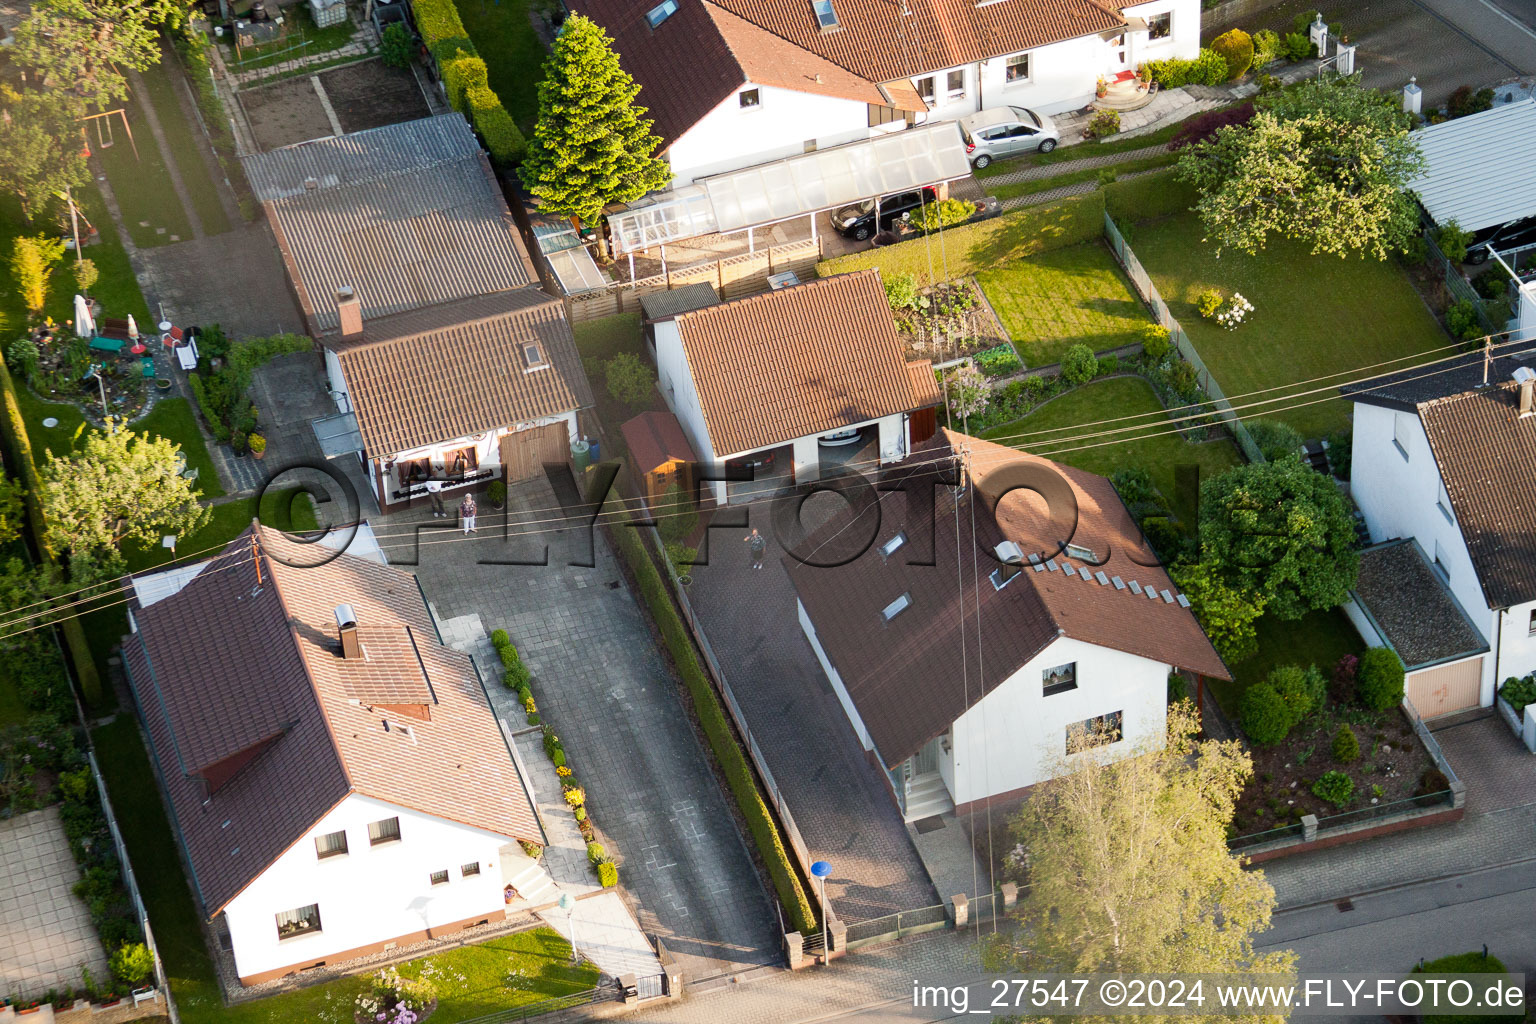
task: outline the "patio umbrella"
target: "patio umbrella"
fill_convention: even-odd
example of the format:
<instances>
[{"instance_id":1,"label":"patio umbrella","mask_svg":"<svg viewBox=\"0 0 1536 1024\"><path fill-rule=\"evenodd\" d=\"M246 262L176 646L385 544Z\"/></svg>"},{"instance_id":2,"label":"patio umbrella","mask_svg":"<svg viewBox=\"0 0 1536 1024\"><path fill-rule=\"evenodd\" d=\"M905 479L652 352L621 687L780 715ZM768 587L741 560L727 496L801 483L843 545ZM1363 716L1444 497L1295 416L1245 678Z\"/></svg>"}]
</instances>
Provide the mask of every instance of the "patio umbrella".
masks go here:
<instances>
[{"instance_id":1,"label":"patio umbrella","mask_svg":"<svg viewBox=\"0 0 1536 1024\"><path fill-rule=\"evenodd\" d=\"M127 333L129 338L135 340L139 339L139 332L133 315L129 314L127 318Z\"/></svg>"},{"instance_id":2,"label":"patio umbrella","mask_svg":"<svg viewBox=\"0 0 1536 1024\"><path fill-rule=\"evenodd\" d=\"M89 304L82 295L77 293L74 298L75 330L78 337L86 338L94 335L95 327Z\"/></svg>"}]
</instances>

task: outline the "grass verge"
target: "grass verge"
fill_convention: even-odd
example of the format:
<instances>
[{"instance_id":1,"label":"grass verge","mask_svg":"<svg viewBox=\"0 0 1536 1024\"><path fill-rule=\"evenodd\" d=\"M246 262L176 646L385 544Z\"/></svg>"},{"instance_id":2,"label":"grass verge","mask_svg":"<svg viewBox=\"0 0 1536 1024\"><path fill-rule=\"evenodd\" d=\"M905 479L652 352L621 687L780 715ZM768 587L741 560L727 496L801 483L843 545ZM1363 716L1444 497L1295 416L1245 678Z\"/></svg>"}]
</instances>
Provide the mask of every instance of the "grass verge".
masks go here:
<instances>
[{"instance_id":1,"label":"grass verge","mask_svg":"<svg viewBox=\"0 0 1536 1024\"><path fill-rule=\"evenodd\" d=\"M1080 170L1038 179L1004 185L988 186L983 182L985 190L1000 201L1038 193L1065 186L1097 180L1103 168ZM1166 153L1116 165L1112 168L1119 176L1172 165L1178 158L1176 154Z\"/></svg>"},{"instance_id":2,"label":"grass verge","mask_svg":"<svg viewBox=\"0 0 1536 1024\"><path fill-rule=\"evenodd\" d=\"M1072 344L1085 343L1096 352L1141 341L1139 330L1152 320L1104 243L1095 241L1044 252L980 272L975 276L1025 365L1038 366L1056 362Z\"/></svg>"},{"instance_id":3,"label":"grass verge","mask_svg":"<svg viewBox=\"0 0 1536 1024\"><path fill-rule=\"evenodd\" d=\"M461 0L457 5L460 19L476 49L487 64L489 84L519 127L527 132L534 126L538 112L537 86L542 77L542 68L547 52L533 25L527 0Z\"/></svg>"},{"instance_id":4,"label":"grass verge","mask_svg":"<svg viewBox=\"0 0 1536 1024\"><path fill-rule=\"evenodd\" d=\"M153 107L174 161L205 234L210 236L225 233L230 227L214 181L203 157L201 131L188 121L176 91L179 86L170 69L153 69L141 77L145 84L149 104Z\"/></svg>"},{"instance_id":5,"label":"grass verge","mask_svg":"<svg viewBox=\"0 0 1536 1024\"><path fill-rule=\"evenodd\" d=\"M160 149L143 113L144 96L134 96L125 104L131 140L120 121L113 126L113 145L105 147L98 144L94 128L91 132L91 150L110 182L126 229L133 243L140 248L155 247L193 238L190 222L175 189L170 186L168 172ZM98 222L97 227L105 231L107 227Z\"/></svg>"}]
</instances>

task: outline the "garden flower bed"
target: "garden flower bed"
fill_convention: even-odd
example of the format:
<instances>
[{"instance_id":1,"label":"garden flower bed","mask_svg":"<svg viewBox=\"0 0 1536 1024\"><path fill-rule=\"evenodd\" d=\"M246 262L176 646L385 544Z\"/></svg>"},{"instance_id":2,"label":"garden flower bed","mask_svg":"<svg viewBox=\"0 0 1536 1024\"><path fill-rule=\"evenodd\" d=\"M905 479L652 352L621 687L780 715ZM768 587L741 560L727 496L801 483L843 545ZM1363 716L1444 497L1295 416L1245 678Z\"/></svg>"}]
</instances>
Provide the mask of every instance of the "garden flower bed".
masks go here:
<instances>
[{"instance_id":1,"label":"garden flower bed","mask_svg":"<svg viewBox=\"0 0 1536 1024\"><path fill-rule=\"evenodd\" d=\"M898 275L886 284L897 328L910 358L930 358L936 364L998 348L1007 349L1018 360L1010 341L973 278L967 277L918 290L911 275Z\"/></svg>"}]
</instances>

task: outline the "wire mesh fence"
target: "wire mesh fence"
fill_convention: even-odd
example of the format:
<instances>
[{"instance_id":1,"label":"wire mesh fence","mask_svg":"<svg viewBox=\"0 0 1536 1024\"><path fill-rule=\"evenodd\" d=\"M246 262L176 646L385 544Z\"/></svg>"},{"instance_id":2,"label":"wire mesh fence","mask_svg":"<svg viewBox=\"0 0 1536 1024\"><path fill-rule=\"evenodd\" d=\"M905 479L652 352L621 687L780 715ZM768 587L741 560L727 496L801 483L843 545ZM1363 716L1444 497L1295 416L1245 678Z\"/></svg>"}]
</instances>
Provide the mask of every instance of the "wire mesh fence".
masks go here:
<instances>
[{"instance_id":1,"label":"wire mesh fence","mask_svg":"<svg viewBox=\"0 0 1536 1024\"><path fill-rule=\"evenodd\" d=\"M1141 297L1151 308L1159 324L1168 329L1171 341L1180 356L1195 368L1200 386L1213 401L1215 411L1228 428L1250 462L1262 462L1266 460L1247 429L1238 417L1223 390L1199 355L1182 326L1172 314L1149 275L1114 223L1106 212L1104 225L1105 235L1117 259Z\"/></svg>"},{"instance_id":2,"label":"wire mesh fence","mask_svg":"<svg viewBox=\"0 0 1536 1024\"><path fill-rule=\"evenodd\" d=\"M1475 310L1484 330L1491 333L1496 329L1488 312L1484 301L1461 272L1458 266L1448 259L1441 250L1431 232L1427 230L1423 234L1430 264L1440 270L1447 289L1458 302L1469 302Z\"/></svg>"}]
</instances>

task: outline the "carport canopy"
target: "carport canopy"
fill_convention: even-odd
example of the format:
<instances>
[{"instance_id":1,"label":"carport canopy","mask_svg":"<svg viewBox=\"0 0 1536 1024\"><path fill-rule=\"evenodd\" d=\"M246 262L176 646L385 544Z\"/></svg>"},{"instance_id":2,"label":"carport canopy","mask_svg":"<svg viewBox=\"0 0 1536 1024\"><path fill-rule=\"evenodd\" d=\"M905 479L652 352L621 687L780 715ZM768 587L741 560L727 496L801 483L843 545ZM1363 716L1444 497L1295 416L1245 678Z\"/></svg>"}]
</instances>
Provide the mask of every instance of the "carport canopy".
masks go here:
<instances>
[{"instance_id":1,"label":"carport canopy","mask_svg":"<svg viewBox=\"0 0 1536 1024\"><path fill-rule=\"evenodd\" d=\"M1536 98L1530 98L1416 130L1412 135L1425 159L1423 171L1408 183L1436 224L1443 226L1453 220L1464 230L1474 232L1536 215L1536 174L1530 169L1536 149Z\"/></svg>"},{"instance_id":2,"label":"carport canopy","mask_svg":"<svg viewBox=\"0 0 1536 1024\"><path fill-rule=\"evenodd\" d=\"M691 185L656 196L653 201L609 216L615 254L630 253L686 238L738 231L804 216L893 193L965 177L971 171L957 123L948 120L705 178Z\"/></svg>"},{"instance_id":3,"label":"carport canopy","mask_svg":"<svg viewBox=\"0 0 1536 1024\"><path fill-rule=\"evenodd\" d=\"M365 450L355 413L345 412L314 420L312 426L323 455L328 459Z\"/></svg>"}]
</instances>

